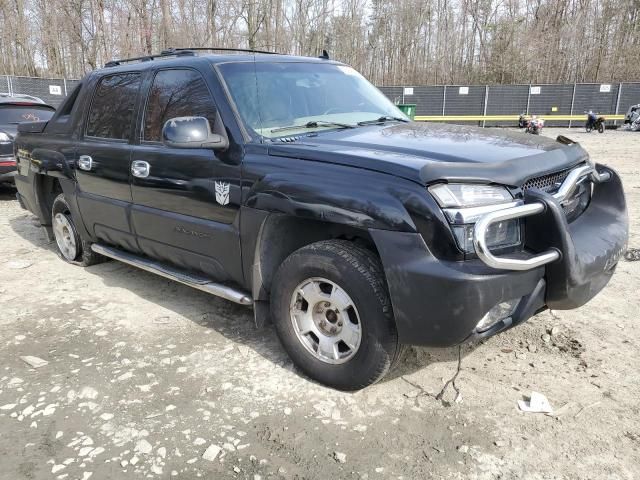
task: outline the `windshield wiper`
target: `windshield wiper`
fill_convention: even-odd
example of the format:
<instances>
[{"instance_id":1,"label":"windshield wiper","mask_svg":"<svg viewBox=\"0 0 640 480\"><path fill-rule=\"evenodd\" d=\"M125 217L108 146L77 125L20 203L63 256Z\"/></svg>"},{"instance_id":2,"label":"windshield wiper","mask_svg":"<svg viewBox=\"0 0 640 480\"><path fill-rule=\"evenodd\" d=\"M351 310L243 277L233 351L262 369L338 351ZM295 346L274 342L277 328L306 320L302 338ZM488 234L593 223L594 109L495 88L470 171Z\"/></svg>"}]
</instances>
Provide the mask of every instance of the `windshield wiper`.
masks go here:
<instances>
[{"instance_id":1,"label":"windshield wiper","mask_svg":"<svg viewBox=\"0 0 640 480\"><path fill-rule=\"evenodd\" d=\"M335 122L319 120L312 120L305 124L299 125L293 125L276 128L270 130L271 134L272 133L289 130L309 128L316 128L320 126L334 126L340 128L356 128L352 125Z\"/></svg>"},{"instance_id":2,"label":"windshield wiper","mask_svg":"<svg viewBox=\"0 0 640 480\"><path fill-rule=\"evenodd\" d=\"M376 124L383 123L391 121L396 121L406 123L410 121L404 118L391 116L382 116L375 119L362 121L358 122L358 125L362 126L365 125Z\"/></svg>"}]
</instances>

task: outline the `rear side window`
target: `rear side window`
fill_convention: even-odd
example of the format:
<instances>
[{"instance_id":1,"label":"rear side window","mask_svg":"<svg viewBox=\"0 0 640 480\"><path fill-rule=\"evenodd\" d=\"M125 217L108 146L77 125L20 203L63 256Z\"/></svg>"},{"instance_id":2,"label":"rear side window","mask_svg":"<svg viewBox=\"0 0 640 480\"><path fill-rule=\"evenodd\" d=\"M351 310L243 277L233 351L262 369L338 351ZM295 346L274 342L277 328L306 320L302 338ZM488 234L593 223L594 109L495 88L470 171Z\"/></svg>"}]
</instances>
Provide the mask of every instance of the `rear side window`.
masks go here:
<instances>
[{"instance_id":1,"label":"rear side window","mask_svg":"<svg viewBox=\"0 0 640 480\"><path fill-rule=\"evenodd\" d=\"M134 107L141 79L139 73L126 73L108 76L101 79L95 91L89 114L86 132L86 136L124 140L128 139L134 115Z\"/></svg>"},{"instance_id":2,"label":"rear side window","mask_svg":"<svg viewBox=\"0 0 640 480\"><path fill-rule=\"evenodd\" d=\"M67 117L70 115L78 97L82 87L82 83L79 83L72 91L70 95L66 98L59 108L57 118L63 117Z\"/></svg>"},{"instance_id":3,"label":"rear side window","mask_svg":"<svg viewBox=\"0 0 640 480\"><path fill-rule=\"evenodd\" d=\"M207 118L213 130L216 116L216 110L214 102L200 73L192 70L161 70L156 75L149 93L145 111L143 141L161 141L161 133L164 123L171 118L189 116L198 116Z\"/></svg>"}]
</instances>

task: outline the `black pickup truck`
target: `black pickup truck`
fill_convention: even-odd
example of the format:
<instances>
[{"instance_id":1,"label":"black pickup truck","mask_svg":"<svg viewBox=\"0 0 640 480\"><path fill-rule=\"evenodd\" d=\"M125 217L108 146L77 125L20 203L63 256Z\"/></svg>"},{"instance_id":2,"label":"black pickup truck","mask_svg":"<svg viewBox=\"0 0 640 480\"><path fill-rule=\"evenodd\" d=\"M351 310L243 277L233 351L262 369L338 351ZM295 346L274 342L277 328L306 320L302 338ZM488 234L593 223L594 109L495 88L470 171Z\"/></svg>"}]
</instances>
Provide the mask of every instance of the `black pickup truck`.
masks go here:
<instances>
[{"instance_id":1,"label":"black pickup truck","mask_svg":"<svg viewBox=\"0 0 640 480\"><path fill-rule=\"evenodd\" d=\"M85 266L110 257L247 306L253 306L258 327L271 320L284 347L297 366L315 380L339 389L354 390L380 380L399 356L402 345L450 346L496 334L523 322L545 308L574 309L586 303L606 285L627 245L628 223L623 187L615 170L594 163L579 145L562 136L555 140L502 131L411 122L387 98L349 66L327 59L253 53L206 54L192 49L171 51L155 56L115 61L85 77L48 122L21 124L16 141L18 198L22 206L37 215L65 261Z\"/></svg>"}]
</instances>

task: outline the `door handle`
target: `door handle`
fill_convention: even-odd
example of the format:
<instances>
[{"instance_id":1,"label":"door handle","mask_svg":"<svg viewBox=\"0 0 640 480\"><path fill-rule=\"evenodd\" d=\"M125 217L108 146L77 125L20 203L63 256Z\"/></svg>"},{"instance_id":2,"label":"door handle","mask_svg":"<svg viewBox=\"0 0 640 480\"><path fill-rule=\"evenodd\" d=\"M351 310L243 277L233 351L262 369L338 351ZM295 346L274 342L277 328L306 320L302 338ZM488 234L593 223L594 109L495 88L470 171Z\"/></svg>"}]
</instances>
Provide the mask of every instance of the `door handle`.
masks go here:
<instances>
[{"instance_id":1,"label":"door handle","mask_svg":"<svg viewBox=\"0 0 640 480\"><path fill-rule=\"evenodd\" d=\"M133 176L140 178L145 178L149 176L150 170L150 166L148 162L144 161L134 160L131 165L131 171Z\"/></svg>"},{"instance_id":2,"label":"door handle","mask_svg":"<svg viewBox=\"0 0 640 480\"><path fill-rule=\"evenodd\" d=\"M77 162L78 168L85 171L89 171L92 169L93 163L92 157L88 155L80 155Z\"/></svg>"}]
</instances>

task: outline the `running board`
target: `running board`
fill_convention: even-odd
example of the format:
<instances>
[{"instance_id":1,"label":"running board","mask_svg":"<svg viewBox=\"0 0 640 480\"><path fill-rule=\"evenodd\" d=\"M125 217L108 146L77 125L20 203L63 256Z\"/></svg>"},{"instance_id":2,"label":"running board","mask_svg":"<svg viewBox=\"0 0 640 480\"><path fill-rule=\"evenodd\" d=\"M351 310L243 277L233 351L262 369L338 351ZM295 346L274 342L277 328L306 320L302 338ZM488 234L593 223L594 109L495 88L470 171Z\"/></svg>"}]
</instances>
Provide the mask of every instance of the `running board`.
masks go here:
<instances>
[{"instance_id":1,"label":"running board","mask_svg":"<svg viewBox=\"0 0 640 480\"><path fill-rule=\"evenodd\" d=\"M184 272L136 255L111 247L99 244L92 244L90 249L99 254L111 258L141 269L161 276L239 304L246 305L252 305L253 301L250 295L222 284L216 283L206 278Z\"/></svg>"}]
</instances>

